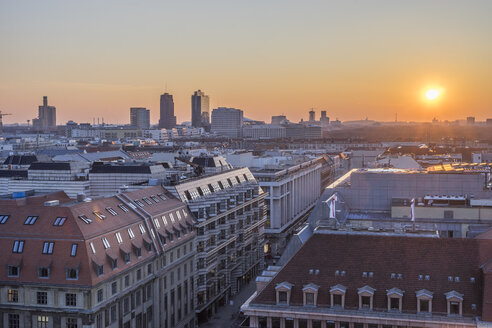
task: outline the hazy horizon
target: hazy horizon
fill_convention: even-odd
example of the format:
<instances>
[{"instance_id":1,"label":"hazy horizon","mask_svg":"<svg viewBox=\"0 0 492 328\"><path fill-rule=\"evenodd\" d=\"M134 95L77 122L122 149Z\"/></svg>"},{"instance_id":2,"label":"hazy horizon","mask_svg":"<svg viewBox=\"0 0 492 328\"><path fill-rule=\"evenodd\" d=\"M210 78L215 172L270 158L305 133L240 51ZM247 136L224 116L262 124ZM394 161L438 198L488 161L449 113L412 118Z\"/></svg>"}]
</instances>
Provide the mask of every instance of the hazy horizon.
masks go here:
<instances>
[{"instance_id":1,"label":"hazy horizon","mask_svg":"<svg viewBox=\"0 0 492 328\"><path fill-rule=\"evenodd\" d=\"M129 123L129 107L146 107L151 110L151 123L157 123L159 112L159 95L166 91L173 94L178 122L189 121L191 114L191 94L199 88L210 96L210 109L220 106L243 109L246 117L269 122L272 115L285 114L291 121L307 120L309 108L315 108L317 119L323 109L331 119L393 121L397 112L400 121L456 120L475 115L478 122L492 117L492 94L488 91L492 83L492 40L491 1L348 1L339 2L317 1L255 1L241 2L219 1L147 2L115 1L90 1L81 2L51 1L5 1L0 4L0 110L15 115L4 117L4 124L23 123L35 117L43 96L48 96L49 104L57 107L57 124L69 121L92 122L93 117L103 117L107 123ZM424 99L423 94L429 87L442 89L441 98L431 102Z\"/></svg>"}]
</instances>

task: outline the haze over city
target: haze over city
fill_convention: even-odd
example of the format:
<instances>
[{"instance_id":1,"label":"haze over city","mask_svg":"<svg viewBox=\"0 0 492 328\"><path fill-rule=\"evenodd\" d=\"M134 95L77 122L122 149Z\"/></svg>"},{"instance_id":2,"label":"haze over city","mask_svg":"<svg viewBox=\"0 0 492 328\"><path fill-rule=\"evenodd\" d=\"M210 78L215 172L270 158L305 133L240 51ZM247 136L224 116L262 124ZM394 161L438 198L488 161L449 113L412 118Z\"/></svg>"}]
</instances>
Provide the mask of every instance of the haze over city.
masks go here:
<instances>
[{"instance_id":1,"label":"haze over city","mask_svg":"<svg viewBox=\"0 0 492 328\"><path fill-rule=\"evenodd\" d=\"M272 115L286 114L291 120L307 119L308 109L326 110L331 118L345 120L369 119L391 121L398 112L398 119L408 121L453 120L472 115L481 121L490 116L492 105L492 68L489 63L492 53L492 2L488 1L347 1L343 2L313 1L246 1L242 2L214 1L163 2L97 1L72 2L59 1L11 1L0 4L0 110L15 114L4 118L4 123L25 122L35 116L43 95L47 95L58 110L58 123L69 121L90 122L93 117L104 117L106 122L126 123L129 107L146 107L151 109L151 123L157 123L159 112L159 95L166 91L173 94L178 122L190 120L191 93L200 88L210 95L210 108L225 106L243 109L245 117L268 121ZM436 90L438 94L424 97L429 90Z\"/></svg>"}]
</instances>

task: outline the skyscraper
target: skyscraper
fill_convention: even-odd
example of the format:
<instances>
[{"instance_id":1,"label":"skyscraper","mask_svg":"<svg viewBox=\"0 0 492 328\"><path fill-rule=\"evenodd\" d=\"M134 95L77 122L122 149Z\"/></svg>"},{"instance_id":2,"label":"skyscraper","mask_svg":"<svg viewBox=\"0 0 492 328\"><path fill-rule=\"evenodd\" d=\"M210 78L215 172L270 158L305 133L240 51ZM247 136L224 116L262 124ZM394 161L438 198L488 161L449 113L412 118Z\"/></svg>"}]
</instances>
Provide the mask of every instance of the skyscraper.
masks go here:
<instances>
[{"instance_id":1,"label":"skyscraper","mask_svg":"<svg viewBox=\"0 0 492 328\"><path fill-rule=\"evenodd\" d=\"M173 96L167 93L162 94L160 98L160 113L159 128L171 129L176 126L176 117L174 114L174 107Z\"/></svg>"},{"instance_id":2,"label":"skyscraper","mask_svg":"<svg viewBox=\"0 0 492 328\"><path fill-rule=\"evenodd\" d=\"M205 95L205 93L200 90L194 92L192 96L192 127L206 127L210 124L209 113L209 96Z\"/></svg>"},{"instance_id":3,"label":"skyscraper","mask_svg":"<svg viewBox=\"0 0 492 328\"><path fill-rule=\"evenodd\" d=\"M48 106L47 96L43 96L43 105L38 107L38 118L33 119L33 127L40 129L47 129L56 127L56 107L52 106Z\"/></svg>"},{"instance_id":4,"label":"skyscraper","mask_svg":"<svg viewBox=\"0 0 492 328\"><path fill-rule=\"evenodd\" d=\"M145 108L136 107L132 107L131 109L130 107L130 124L133 126L140 127L138 128L146 129L150 128L150 110L149 110Z\"/></svg>"},{"instance_id":5,"label":"skyscraper","mask_svg":"<svg viewBox=\"0 0 492 328\"><path fill-rule=\"evenodd\" d=\"M309 120L310 122L314 122L315 120L315 112L313 108L309 113Z\"/></svg>"}]
</instances>

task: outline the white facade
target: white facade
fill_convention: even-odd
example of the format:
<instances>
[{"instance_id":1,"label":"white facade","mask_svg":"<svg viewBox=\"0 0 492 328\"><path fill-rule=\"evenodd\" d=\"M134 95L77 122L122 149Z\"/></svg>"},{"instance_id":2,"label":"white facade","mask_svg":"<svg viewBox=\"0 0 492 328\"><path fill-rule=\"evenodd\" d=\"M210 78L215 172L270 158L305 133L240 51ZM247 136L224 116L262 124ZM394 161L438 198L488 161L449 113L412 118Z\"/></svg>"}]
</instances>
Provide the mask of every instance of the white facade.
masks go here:
<instances>
[{"instance_id":1,"label":"white facade","mask_svg":"<svg viewBox=\"0 0 492 328\"><path fill-rule=\"evenodd\" d=\"M286 138L286 128L280 125L268 124L266 125L255 125L247 126L243 127L243 135L245 138L260 139L267 139Z\"/></svg>"}]
</instances>

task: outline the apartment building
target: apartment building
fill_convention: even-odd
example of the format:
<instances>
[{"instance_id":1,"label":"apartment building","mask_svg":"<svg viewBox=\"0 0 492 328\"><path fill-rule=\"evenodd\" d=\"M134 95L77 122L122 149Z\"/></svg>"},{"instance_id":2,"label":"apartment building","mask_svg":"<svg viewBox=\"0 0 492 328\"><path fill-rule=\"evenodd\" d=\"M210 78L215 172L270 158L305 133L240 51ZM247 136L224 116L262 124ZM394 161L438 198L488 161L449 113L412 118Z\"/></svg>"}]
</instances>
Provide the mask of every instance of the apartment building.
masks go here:
<instances>
[{"instance_id":1,"label":"apartment building","mask_svg":"<svg viewBox=\"0 0 492 328\"><path fill-rule=\"evenodd\" d=\"M0 245L5 253L0 258L0 326L9 328L36 327L96 328L105 327L194 327L194 273L195 239L194 222L185 204L175 198L159 185L95 200L81 199L74 201L62 192L24 198L0 200Z\"/></svg>"},{"instance_id":2,"label":"apartment building","mask_svg":"<svg viewBox=\"0 0 492 328\"><path fill-rule=\"evenodd\" d=\"M252 279L263 269L264 257L263 253L264 239L264 226L267 219L264 207L264 199L266 195L261 188L251 173L248 168L241 168L189 180L174 186L165 187L175 196L183 202L187 204L193 216L197 219L196 232L196 267L197 277L195 283L196 298L195 307L199 322L213 315L220 305L228 304L230 296L236 294L246 282Z\"/></svg>"},{"instance_id":3,"label":"apartment building","mask_svg":"<svg viewBox=\"0 0 492 328\"><path fill-rule=\"evenodd\" d=\"M492 255L492 239L458 239L386 234L350 234L338 231L333 233L315 233L283 268L272 267L257 279L257 291L240 307L249 318L249 328L354 328L425 327L490 327L492 319L492 310L490 299L492 276L491 265Z\"/></svg>"}]
</instances>

